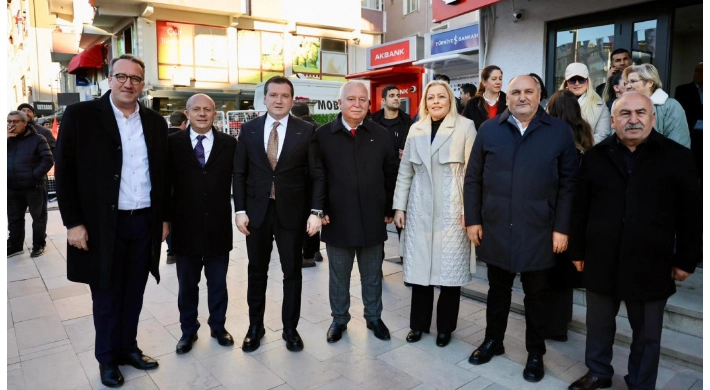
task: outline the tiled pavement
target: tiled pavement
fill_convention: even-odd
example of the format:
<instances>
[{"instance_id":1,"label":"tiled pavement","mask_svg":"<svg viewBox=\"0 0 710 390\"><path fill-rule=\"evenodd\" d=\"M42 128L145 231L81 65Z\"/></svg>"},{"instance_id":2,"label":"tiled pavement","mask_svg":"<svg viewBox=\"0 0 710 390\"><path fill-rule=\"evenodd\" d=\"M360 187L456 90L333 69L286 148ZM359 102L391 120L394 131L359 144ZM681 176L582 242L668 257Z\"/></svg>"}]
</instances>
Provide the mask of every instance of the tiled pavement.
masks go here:
<instances>
[{"instance_id":1,"label":"tiled pavement","mask_svg":"<svg viewBox=\"0 0 710 390\"><path fill-rule=\"evenodd\" d=\"M180 333L176 295L178 288L174 265L160 264L162 282L157 286L152 276L148 284L139 328L138 343L145 353L160 360L160 368L152 371L141 371L122 365L126 389L332 389L337 390L368 389L488 389L565 389L569 383L586 372L583 360L585 335L571 332L568 343L548 342L545 379L536 385L525 382L521 374L526 357L524 345L524 317L511 313L505 344L507 353L482 366L471 366L466 360L482 339L485 326L485 304L464 298L461 303L458 327L449 346L441 349L434 344L434 335L426 335L419 343L409 344L403 341L409 329L410 289L403 286L401 265L384 263L383 318L393 335L391 341L379 341L365 328L357 268L353 269L351 314L353 318L342 340L334 344L327 344L325 334L331 321L328 300L328 260L304 271L302 317L298 329L305 342L304 352L290 353L281 338L280 304L282 299L281 273L276 252L271 265L265 319L267 332L260 349L252 353L244 353L239 347L248 325L246 295L247 259L244 239L236 230L228 275L229 303L226 327L238 340L234 347L221 347L209 335L204 277L202 284L199 339L190 353L177 356L174 351ZM12 389L100 389L98 365L93 356L94 334L90 293L87 286L66 281L66 234L57 210L49 214L47 252L34 260L27 253L7 260L8 303L7 312L7 388ZM702 373L662 360L657 385L659 389L702 389ZM614 364L617 374L612 381L615 389L625 388L622 376L626 373L627 347L615 346ZM387 257L397 254L396 235L386 245Z\"/></svg>"}]
</instances>

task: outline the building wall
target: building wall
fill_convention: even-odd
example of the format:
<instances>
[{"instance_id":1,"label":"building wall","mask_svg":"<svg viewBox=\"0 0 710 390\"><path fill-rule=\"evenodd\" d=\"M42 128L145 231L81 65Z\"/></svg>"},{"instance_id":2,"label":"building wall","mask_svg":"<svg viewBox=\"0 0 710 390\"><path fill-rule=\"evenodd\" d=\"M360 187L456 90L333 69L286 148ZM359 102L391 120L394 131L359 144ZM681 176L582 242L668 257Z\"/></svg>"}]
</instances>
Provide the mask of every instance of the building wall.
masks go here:
<instances>
[{"instance_id":1,"label":"building wall","mask_svg":"<svg viewBox=\"0 0 710 390\"><path fill-rule=\"evenodd\" d=\"M479 20L479 12L477 11L459 16L440 23L433 23L432 7L429 0L419 0L420 8L414 12L404 15L403 12L404 0L383 1L383 6L386 13L386 32L384 36L383 42L389 42L414 35L424 36L424 34L429 33L432 28L442 26L448 24L448 29L453 29L464 25L471 24Z\"/></svg>"}]
</instances>

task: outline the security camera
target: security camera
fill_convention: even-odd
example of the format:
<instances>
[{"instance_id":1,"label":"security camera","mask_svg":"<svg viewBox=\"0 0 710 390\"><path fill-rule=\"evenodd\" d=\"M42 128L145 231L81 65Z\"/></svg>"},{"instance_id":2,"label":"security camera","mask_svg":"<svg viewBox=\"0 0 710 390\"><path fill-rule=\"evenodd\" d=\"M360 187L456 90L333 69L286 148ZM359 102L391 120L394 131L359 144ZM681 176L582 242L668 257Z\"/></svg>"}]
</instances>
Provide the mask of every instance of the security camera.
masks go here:
<instances>
[{"instance_id":1,"label":"security camera","mask_svg":"<svg viewBox=\"0 0 710 390\"><path fill-rule=\"evenodd\" d=\"M415 86L411 86L410 88L410 92L414 93L415 92L417 91L417 87Z\"/></svg>"},{"instance_id":2,"label":"security camera","mask_svg":"<svg viewBox=\"0 0 710 390\"><path fill-rule=\"evenodd\" d=\"M353 38L352 40L355 45L359 45L361 41L360 42L360 38L356 37L357 38Z\"/></svg>"},{"instance_id":3,"label":"security camera","mask_svg":"<svg viewBox=\"0 0 710 390\"><path fill-rule=\"evenodd\" d=\"M523 12L520 10L515 10L517 11L513 11L513 22L516 23L522 19L523 17Z\"/></svg>"}]
</instances>

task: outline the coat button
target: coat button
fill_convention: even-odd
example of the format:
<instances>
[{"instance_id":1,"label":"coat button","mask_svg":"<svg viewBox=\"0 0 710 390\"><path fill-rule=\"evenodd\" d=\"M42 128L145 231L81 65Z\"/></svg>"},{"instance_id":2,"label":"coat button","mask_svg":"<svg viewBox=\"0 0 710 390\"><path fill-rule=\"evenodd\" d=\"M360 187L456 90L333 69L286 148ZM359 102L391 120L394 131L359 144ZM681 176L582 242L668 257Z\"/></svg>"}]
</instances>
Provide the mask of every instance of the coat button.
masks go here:
<instances>
[{"instance_id":1,"label":"coat button","mask_svg":"<svg viewBox=\"0 0 710 390\"><path fill-rule=\"evenodd\" d=\"M116 210L116 205L111 205L111 210Z\"/></svg>"},{"instance_id":2,"label":"coat button","mask_svg":"<svg viewBox=\"0 0 710 390\"><path fill-rule=\"evenodd\" d=\"M118 180L119 178L119 174L118 176L117 174L113 176L114 180Z\"/></svg>"},{"instance_id":3,"label":"coat button","mask_svg":"<svg viewBox=\"0 0 710 390\"><path fill-rule=\"evenodd\" d=\"M122 149L121 146L118 146L117 149L119 151Z\"/></svg>"},{"instance_id":4,"label":"coat button","mask_svg":"<svg viewBox=\"0 0 710 390\"><path fill-rule=\"evenodd\" d=\"M438 211L436 215L438 217L440 217L440 213Z\"/></svg>"}]
</instances>

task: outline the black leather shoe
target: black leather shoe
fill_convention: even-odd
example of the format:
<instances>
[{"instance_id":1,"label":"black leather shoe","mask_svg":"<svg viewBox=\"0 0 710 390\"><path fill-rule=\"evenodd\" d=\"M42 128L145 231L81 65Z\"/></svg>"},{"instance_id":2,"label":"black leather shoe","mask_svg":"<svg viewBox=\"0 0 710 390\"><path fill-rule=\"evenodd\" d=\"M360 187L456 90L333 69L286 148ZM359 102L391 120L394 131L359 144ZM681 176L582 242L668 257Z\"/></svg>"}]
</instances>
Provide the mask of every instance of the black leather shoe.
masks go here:
<instances>
[{"instance_id":1,"label":"black leather shoe","mask_svg":"<svg viewBox=\"0 0 710 390\"><path fill-rule=\"evenodd\" d=\"M612 384L611 378L600 378L595 376L588 372L588 373L571 384L568 388L570 390L588 390L603 389L610 388Z\"/></svg>"},{"instance_id":2,"label":"black leather shoe","mask_svg":"<svg viewBox=\"0 0 710 390\"><path fill-rule=\"evenodd\" d=\"M183 354L189 352L192 348L193 343L198 339L198 335L196 334L183 334L181 338L178 342L176 348L176 354Z\"/></svg>"},{"instance_id":3,"label":"black leather shoe","mask_svg":"<svg viewBox=\"0 0 710 390\"><path fill-rule=\"evenodd\" d=\"M101 383L105 386L113 388L122 386L124 382L124 378L121 373L116 364L109 364L105 365L100 363L100 373Z\"/></svg>"},{"instance_id":4,"label":"black leather shoe","mask_svg":"<svg viewBox=\"0 0 710 390\"><path fill-rule=\"evenodd\" d=\"M265 330L263 326L250 326L242 344L242 350L246 352L252 352L258 349L260 345L260 340L265 334Z\"/></svg>"},{"instance_id":5,"label":"black leather shoe","mask_svg":"<svg viewBox=\"0 0 710 390\"><path fill-rule=\"evenodd\" d=\"M320 251L316 251L315 255L314 256L314 260L318 262L319 262L323 261L323 257Z\"/></svg>"},{"instance_id":6,"label":"black leather shoe","mask_svg":"<svg viewBox=\"0 0 710 390\"><path fill-rule=\"evenodd\" d=\"M564 335L549 335L544 338L546 339L561 342L566 342L568 341L568 337L565 333Z\"/></svg>"},{"instance_id":7,"label":"black leather shoe","mask_svg":"<svg viewBox=\"0 0 710 390\"><path fill-rule=\"evenodd\" d=\"M31 252L31 257L33 258L41 256L44 252L45 250L45 246L37 246L39 247L34 247Z\"/></svg>"},{"instance_id":8,"label":"black leather shoe","mask_svg":"<svg viewBox=\"0 0 710 390\"><path fill-rule=\"evenodd\" d=\"M451 333L438 333L436 340L436 345L440 347L444 347L448 345L451 339Z\"/></svg>"},{"instance_id":9,"label":"black leather shoe","mask_svg":"<svg viewBox=\"0 0 710 390\"><path fill-rule=\"evenodd\" d=\"M503 343L492 339L485 339L481 345L472 354L468 360L470 364L477 365L485 364L491 360L493 356L497 356L501 355L505 353Z\"/></svg>"},{"instance_id":10,"label":"black leather shoe","mask_svg":"<svg viewBox=\"0 0 710 390\"><path fill-rule=\"evenodd\" d=\"M423 332L422 331L414 330L410 330L406 337L406 341L410 343L412 343L420 341Z\"/></svg>"},{"instance_id":11,"label":"black leather shoe","mask_svg":"<svg viewBox=\"0 0 710 390\"><path fill-rule=\"evenodd\" d=\"M312 258L303 258L302 264L302 268L304 268L315 267L316 265L315 260Z\"/></svg>"},{"instance_id":12,"label":"black leather shoe","mask_svg":"<svg viewBox=\"0 0 710 390\"><path fill-rule=\"evenodd\" d=\"M330 326L327 332L327 342L331 343L339 341L342 337L342 333L347 329L347 325L338 323L334 321Z\"/></svg>"},{"instance_id":13,"label":"black leather shoe","mask_svg":"<svg viewBox=\"0 0 710 390\"><path fill-rule=\"evenodd\" d=\"M156 360L143 354L140 352L135 352L128 355L125 355L118 364L121 365L130 365L137 369L142 370L150 370L158 368L159 364Z\"/></svg>"},{"instance_id":14,"label":"black leather shoe","mask_svg":"<svg viewBox=\"0 0 710 390\"><path fill-rule=\"evenodd\" d=\"M539 354L529 354L526 365L523 372L523 377L526 381L531 382L538 382L542 380L545 374L544 369L543 355Z\"/></svg>"},{"instance_id":15,"label":"black leather shoe","mask_svg":"<svg viewBox=\"0 0 710 390\"><path fill-rule=\"evenodd\" d=\"M295 328L284 328L282 335L283 340L285 340L287 349L293 352L301 351L304 347L303 342L299 334Z\"/></svg>"},{"instance_id":16,"label":"black leather shoe","mask_svg":"<svg viewBox=\"0 0 710 390\"><path fill-rule=\"evenodd\" d=\"M211 333L211 337L216 338L219 344L223 346L230 346L234 344L234 342L233 338L229 332L224 329L217 331L212 330Z\"/></svg>"},{"instance_id":17,"label":"black leather shoe","mask_svg":"<svg viewBox=\"0 0 710 390\"><path fill-rule=\"evenodd\" d=\"M367 328L373 330L375 337L382 340L390 340L390 335L389 330L381 319L377 319L379 320L367 322Z\"/></svg>"}]
</instances>

